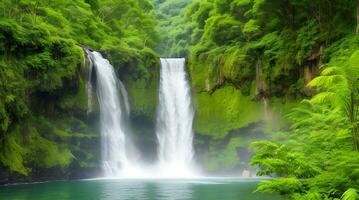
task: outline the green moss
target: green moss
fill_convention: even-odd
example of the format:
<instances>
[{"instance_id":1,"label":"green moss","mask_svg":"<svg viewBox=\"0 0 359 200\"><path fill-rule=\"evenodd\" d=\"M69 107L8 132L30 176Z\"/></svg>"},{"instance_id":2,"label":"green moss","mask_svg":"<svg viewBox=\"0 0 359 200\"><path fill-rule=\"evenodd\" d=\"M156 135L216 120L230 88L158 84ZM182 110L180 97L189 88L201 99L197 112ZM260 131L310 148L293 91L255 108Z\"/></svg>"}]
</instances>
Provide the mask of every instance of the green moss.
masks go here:
<instances>
[{"instance_id":1,"label":"green moss","mask_svg":"<svg viewBox=\"0 0 359 200\"><path fill-rule=\"evenodd\" d=\"M292 109L296 107L300 104L302 100L300 99L284 99L280 98L272 97L269 104L268 111L270 116L266 121L266 125L265 130L268 134L268 132L279 131L288 125L288 121L285 116L292 111Z\"/></svg>"},{"instance_id":2,"label":"green moss","mask_svg":"<svg viewBox=\"0 0 359 200\"><path fill-rule=\"evenodd\" d=\"M349 60L349 66L352 68L357 68L358 70L359 62L359 50L358 50L354 52L351 56Z\"/></svg>"},{"instance_id":3,"label":"green moss","mask_svg":"<svg viewBox=\"0 0 359 200\"><path fill-rule=\"evenodd\" d=\"M64 145L49 140L44 138L38 133L36 129L32 128L30 131L29 143L28 147L30 151L27 156L28 162L37 167L48 168L59 166L63 168L68 167L72 160L73 156L69 148Z\"/></svg>"},{"instance_id":4,"label":"green moss","mask_svg":"<svg viewBox=\"0 0 359 200\"><path fill-rule=\"evenodd\" d=\"M66 168L71 160L75 159L80 163L81 167L89 167L94 166L99 158L97 154L99 147L97 143L98 139L98 135L94 133L95 128L81 120L76 118L72 116L59 117L59 118L55 120L51 120L41 117L35 121L37 133L42 137L38 138L39 142L51 146L51 151L45 153L49 155L58 153L63 154L58 163L53 162L50 158L41 163L50 163L45 165L39 165L44 168L47 168L53 165ZM56 143L51 142L56 140ZM38 152L39 153L43 152L42 151Z\"/></svg>"},{"instance_id":5,"label":"green moss","mask_svg":"<svg viewBox=\"0 0 359 200\"><path fill-rule=\"evenodd\" d=\"M65 168L69 166L73 159L73 156L70 149L67 145L52 141L40 135L36 128L30 128L25 136L20 126L16 126L11 133L4 140L1 146L0 157L0 163L11 171L16 172L20 174L27 175L34 167L39 168L49 168L58 166L59 167Z\"/></svg>"},{"instance_id":6,"label":"green moss","mask_svg":"<svg viewBox=\"0 0 359 200\"><path fill-rule=\"evenodd\" d=\"M189 62L189 71L191 79L192 86L195 90L200 91L208 90L212 88L214 86L215 82L215 78L211 77L211 72L210 74L211 68L212 68L210 63L202 63L194 61L194 59L190 59Z\"/></svg>"},{"instance_id":7,"label":"green moss","mask_svg":"<svg viewBox=\"0 0 359 200\"><path fill-rule=\"evenodd\" d=\"M27 147L23 147L22 138L19 127L16 127L11 133L8 137L3 140L0 149L1 149L0 154L0 163L4 166L8 168L12 171L16 172L20 174L27 175L30 171L30 169L24 165L24 160L26 159L25 155L28 153L28 149L25 148Z\"/></svg>"},{"instance_id":8,"label":"green moss","mask_svg":"<svg viewBox=\"0 0 359 200\"><path fill-rule=\"evenodd\" d=\"M148 80L142 79L134 80L129 78L125 80L129 95L131 106L131 112L136 115L142 115L146 116L150 118L154 118L156 114L156 109L158 98L158 85L157 80Z\"/></svg>"},{"instance_id":9,"label":"green moss","mask_svg":"<svg viewBox=\"0 0 359 200\"><path fill-rule=\"evenodd\" d=\"M302 100L303 99L284 99L280 98L272 97L270 101L270 108L272 111L277 113L281 115L284 115L291 111L291 110L297 106L299 105Z\"/></svg>"},{"instance_id":10,"label":"green moss","mask_svg":"<svg viewBox=\"0 0 359 200\"><path fill-rule=\"evenodd\" d=\"M77 79L78 87L74 93L76 94L71 94L65 93L64 97L60 100L59 105L61 108L65 110L72 109L84 111L86 111L88 107L88 99L87 92L85 84L85 82L80 75L77 75Z\"/></svg>"},{"instance_id":11,"label":"green moss","mask_svg":"<svg viewBox=\"0 0 359 200\"><path fill-rule=\"evenodd\" d=\"M214 47L210 44L204 44L196 49L194 55L189 58L189 70L193 87L198 91L210 91L226 82L235 85L238 89L239 87L244 94L249 94L250 90L251 84L255 78L255 68L253 68L253 58L249 58L246 54L248 50L248 47L244 47L240 49L236 46ZM202 53L202 51L207 51L209 52ZM194 56L198 53L198 57Z\"/></svg>"},{"instance_id":12,"label":"green moss","mask_svg":"<svg viewBox=\"0 0 359 200\"><path fill-rule=\"evenodd\" d=\"M206 168L210 171L217 171L219 170L224 171L233 169L239 162L239 157L237 154L236 148L240 145L241 141L241 137L233 137L231 139L226 147L222 149L217 149L217 145L220 140L212 140L210 144L209 152L203 157L205 157L204 161Z\"/></svg>"},{"instance_id":13,"label":"green moss","mask_svg":"<svg viewBox=\"0 0 359 200\"><path fill-rule=\"evenodd\" d=\"M258 103L254 101L248 96L244 96L242 93L231 86L226 86L217 90L213 94L205 93L199 93L195 94L196 113L195 124L195 131L204 135L208 135L221 138L227 135L229 131L245 127L252 123L256 122L262 119L262 114L261 107Z\"/></svg>"}]
</instances>

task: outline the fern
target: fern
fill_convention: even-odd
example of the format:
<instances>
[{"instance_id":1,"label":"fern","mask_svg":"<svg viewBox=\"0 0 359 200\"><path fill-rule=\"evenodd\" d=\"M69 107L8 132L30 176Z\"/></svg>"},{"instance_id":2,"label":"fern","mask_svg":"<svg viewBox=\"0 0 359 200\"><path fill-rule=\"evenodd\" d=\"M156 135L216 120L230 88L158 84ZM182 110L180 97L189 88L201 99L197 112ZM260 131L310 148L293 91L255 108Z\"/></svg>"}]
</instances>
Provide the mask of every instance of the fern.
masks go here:
<instances>
[{"instance_id":1,"label":"fern","mask_svg":"<svg viewBox=\"0 0 359 200\"><path fill-rule=\"evenodd\" d=\"M347 190L343 193L343 194L341 198L341 200L358 200L359 198L359 191L357 189L351 188Z\"/></svg>"},{"instance_id":2,"label":"fern","mask_svg":"<svg viewBox=\"0 0 359 200\"><path fill-rule=\"evenodd\" d=\"M259 192L274 193L278 192L281 194L288 194L293 193L299 191L302 185L302 184L298 179L294 178L278 178L278 179L262 181L264 182L260 183L256 191Z\"/></svg>"}]
</instances>

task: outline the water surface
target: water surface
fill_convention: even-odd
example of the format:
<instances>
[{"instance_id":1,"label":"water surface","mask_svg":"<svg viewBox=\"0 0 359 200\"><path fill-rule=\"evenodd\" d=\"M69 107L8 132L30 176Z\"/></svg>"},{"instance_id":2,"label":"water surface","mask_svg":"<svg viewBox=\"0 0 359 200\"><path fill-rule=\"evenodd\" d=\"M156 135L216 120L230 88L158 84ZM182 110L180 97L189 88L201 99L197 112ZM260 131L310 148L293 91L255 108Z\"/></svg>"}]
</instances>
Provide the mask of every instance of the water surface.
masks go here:
<instances>
[{"instance_id":1,"label":"water surface","mask_svg":"<svg viewBox=\"0 0 359 200\"><path fill-rule=\"evenodd\" d=\"M257 193L252 193L259 181L256 179L210 179L188 180L125 180L94 180L72 181L65 181L30 184L0 186L0 199L3 200L278 200L283 199L277 195L273 195Z\"/></svg>"}]
</instances>

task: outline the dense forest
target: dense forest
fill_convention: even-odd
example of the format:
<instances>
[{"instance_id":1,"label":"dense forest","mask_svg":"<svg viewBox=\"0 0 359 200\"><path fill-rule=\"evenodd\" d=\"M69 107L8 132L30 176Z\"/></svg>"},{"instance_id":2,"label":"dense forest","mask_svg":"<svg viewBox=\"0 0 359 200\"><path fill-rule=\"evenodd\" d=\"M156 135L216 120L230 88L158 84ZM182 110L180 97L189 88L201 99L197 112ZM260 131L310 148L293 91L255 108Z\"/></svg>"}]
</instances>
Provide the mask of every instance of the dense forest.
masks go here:
<instances>
[{"instance_id":1,"label":"dense forest","mask_svg":"<svg viewBox=\"0 0 359 200\"><path fill-rule=\"evenodd\" d=\"M104 51L118 69L129 68L132 79L145 78L150 76L150 68L157 64L156 55L152 48L160 38L160 34L155 29L156 21L153 13L153 5L147 1L89 1L9 1L0 2L1 12L1 87L0 91L1 145L0 158L3 168L22 175L47 176L44 169L57 168L53 171L59 171L67 169L72 163L74 168L79 167L91 167L96 166L96 150L90 146L97 141L92 118L86 116L87 106L85 57L81 47L87 47ZM137 66L131 68L127 66Z\"/></svg>"},{"instance_id":2,"label":"dense forest","mask_svg":"<svg viewBox=\"0 0 359 200\"><path fill-rule=\"evenodd\" d=\"M152 159L155 148L155 122L158 88L159 57L186 57L196 113L194 121L194 144L197 158L205 171L216 174L240 173L244 170L257 171L257 175L273 177L260 183L256 192L278 193L292 199L333 199L354 200L359 199L359 1L351 0L158 0L151 1L147 0L1 0L0 5L0 183L71 178L88 178L99 170L98 108L88 114L88 97L86 93L88 62L83 47L99 51L110 60L128 90L131 104L131 121L137 142L141 143L142 151L149 152L148 159Z\"/></svg>"}]
</instances>

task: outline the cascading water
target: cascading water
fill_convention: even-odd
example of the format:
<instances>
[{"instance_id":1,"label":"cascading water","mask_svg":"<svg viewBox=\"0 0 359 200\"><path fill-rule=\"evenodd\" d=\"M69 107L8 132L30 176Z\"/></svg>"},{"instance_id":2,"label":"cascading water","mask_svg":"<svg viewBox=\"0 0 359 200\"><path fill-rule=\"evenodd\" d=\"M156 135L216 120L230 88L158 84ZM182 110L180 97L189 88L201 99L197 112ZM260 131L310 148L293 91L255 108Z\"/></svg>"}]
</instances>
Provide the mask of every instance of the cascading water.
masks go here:
<instances>
[{"instance_id":1,"label":"cascading water","mask_svg":"<svg viewBox=\"0 0 359 200\"><path fill-rule=\"evenodd\" d=\"M104 59L100 53L86 50L90 64L87 88L89 96L89 112L92 112L92 89L96 88L97 97L100 110L101 138L103 168L105 177L148 178L153 178L157 177L164 178L168 177L179 178L194 177L195 173L193 160L194 152L192 144L193 140L193 132L192 127L194 115L191 99L191 93L185 70L185 59L161 59L159 105L156 132L158 140L158 164L153 169L158 171L158 173L149 173L152 166L146 166L148 171L144 174L143 167L136 157L137 151L129 137L129 113L130 109L129 105L127 92L121 81L117 78L113 67L108 60ZM93 72L96 76L96 87L93 87L91 80Z\"/></svg>"},{"instance_id":2,"label":"cascading water","mask_svg":"<svg viewBox=\"0 0 359 200\"><path fill-rule=\"evenodd\" d=\"M170 58L168 59L161 59L159 104L156 132L159 145L158 149L159 165L159 169L162 176L173 177L190 177L194 175L193 164L193 160L194 152L192 144L193 140L193 132L192 127L194 115L194 111L191 100L191 93L185 70L185 58Z\"/></svg>"},{"instance_id":3,"label":"cascading water","mask_svg":"<svg viewBox=\"0 0 359 200\"><path fill-rule=\"evenodd\" d=\"M90 54L91 52L89 50L85 49L86 53L88 56L89 67L88 70L88 79L86 85L87 92L88 98L88 107L87 112L88 114L92 112L93 110L93 92L92 79L91 81L93 68L94 65L91 59L90 58Z\"/></svg>"},{"instance_id":4,"label":"cascading water","mask_svg":"<svg viewBox=\"0 0 359 200\"><path fill-rule=\"evenodd\" d=\"M128 122L129 112L129 106L127 92L121 81L117 78L113 67L108 60L104 59L100 53L86 50L89 59L90 71L94 70L96 74L96 90L100 111L101 139L102 158L104 174L107 177L129 177L138 176L140 173L139 165L136 157L137 154L135 149L128 134L129 130ZM91 81L90 79L88 85L88 90L92 90Z\"/></svg>"}]
</instances>

